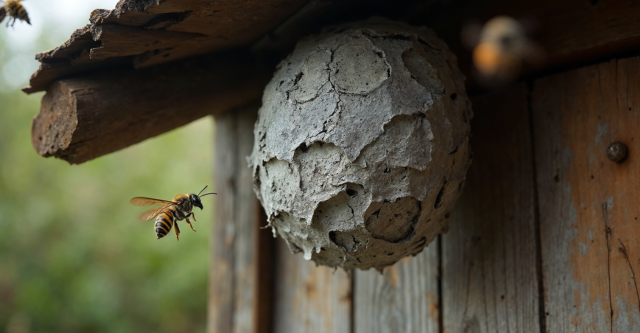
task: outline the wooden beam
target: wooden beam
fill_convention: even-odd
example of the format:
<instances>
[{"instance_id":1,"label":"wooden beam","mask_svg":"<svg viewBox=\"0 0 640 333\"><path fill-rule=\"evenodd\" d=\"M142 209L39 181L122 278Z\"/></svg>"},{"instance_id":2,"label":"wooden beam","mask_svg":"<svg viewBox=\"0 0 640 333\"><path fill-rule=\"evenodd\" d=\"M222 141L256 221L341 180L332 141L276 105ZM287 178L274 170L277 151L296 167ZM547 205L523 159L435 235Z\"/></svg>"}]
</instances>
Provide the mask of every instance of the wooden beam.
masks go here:
<instances>
[{"instance_id":1,"label":"wooden beam","mask_svg":"<svg viewBox=\"0 0 640 333\"><path fill-rule=\"evenodd\" d=\"M352 333L352 278L342 269L337 270L324 266L316 266L313 262L304 260L302 254L292 254L285 242L280 237L276 244L277 252L275 298L274 319L274 332L283 333L323 333L327 332L340 333Z\"/></svg>"},{"instance_id":2,"label":"wooden beam","mask_svg":"<svg viewBox=\"0 0 640 333\"><path fill-rule=\"evenodd\" d=\"M355 272L354 311L355 328L354 333L408 332L436 333L441 332L441 301L439 297L440 269L439 246L440 237L438 237L421 253L414 257L407 257L392 266L385 268L383 274L373 270Z\"/></svg>"},{"instance_id":3,"label":"wooden beam","mask_svg":"<svg viewBox=\"0 0 640 333\"><path fill-rule=\"evenodd\" d=\"M22 89L28 93L46 90L54 81L74 76L108 70L115 63L121 68L129 68L133 65L138 68L162 64L230 49L245 47L263 36L300 8L307 0L272 0L254 1L238 0L216 1L174 1L123 0L119 2L114 10L96 10L92 12L89 25L75 31L67 42L54 49L40 53L36 57L42 64L31 78L29 87Z\"/></svg>"},{"instance_id":4,"label":"wooden beam","mask_svg":"<svg viewBox=\"0 0 640 333\"><path fill-rule=\"evenodd\" d=\"M535 81L532 97L540 213L540 223L545 293L546 320L548 332L640 332L640 295L638 286L640 270L640 209L638 193L640 186L640 83L640 56L593 65ZM607 159L606 150L613 141L620 141L627 145L629 153L626 159L618 164Z\"/></svg>"},{"instance_id":5,"label":"wooden beam","mask_svg":"<svg viewBox=\"0 0 640 333\"><path fill-rule=\"evenodd\" d=\"M245 157L250 154L253 146L253 125L256 120L258 108L255 104L241 110L216 118L215 170L214 177L218 194L214 225L212 232L212 254L210 270L210 289L208 317L208 333L270 333L271 325L261 317L265 313L271 315L271 298L273 267L266 267L273 256L273 239L270 230L259 229L266 224L262 209L253 191L252 174Z\"/></svg>"},{"instance_id":6,"label":"wooden beam","mask_svg":"<svg viewBox=\"0 0 640 333\"><path fill-rule=\"evenodd\" d=\"M140 70L98 74L90 76L57 81L51 85L43 98L40 113L32 121L32 144L41 156L54 156L65 160L72 164L78 164L115 151L178 127L209 114L216 115L259 100L263 90L271 75L271 68L262 66L245 54L229 53Z\"/></svg>"},{"instance_id":7,"label":"wooden beam","mask_svg":"<svg viewBox=\"0 0 640 333\"><path fill-rule=\"evenodd\" d=\"M540 319L539 250L537 244L535 212L536 208L533 158L527 101L527 89L523 84L504 90L472 99L474 110L472 148L474 152L473 162L468 172L464 192L452 212L449 232L443 236L442 262L443 331L448 332L542 332Z\"/></svg>"}]
</instances>

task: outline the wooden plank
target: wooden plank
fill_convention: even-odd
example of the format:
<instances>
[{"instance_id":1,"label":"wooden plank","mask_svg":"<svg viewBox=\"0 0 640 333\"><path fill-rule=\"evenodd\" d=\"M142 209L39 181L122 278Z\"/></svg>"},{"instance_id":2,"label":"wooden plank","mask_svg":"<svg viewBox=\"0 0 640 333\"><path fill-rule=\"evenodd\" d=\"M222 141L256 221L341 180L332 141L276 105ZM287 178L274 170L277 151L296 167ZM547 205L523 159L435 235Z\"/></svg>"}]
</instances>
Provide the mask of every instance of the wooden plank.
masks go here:
<instances>
[{"instance_id":1,"label":"wooden plank","mask_svg":"<svg viewBox=\"0 0 640 333\"><path fill-rule=\"evenodd\" d=\"M640 210L638 195L640 184L639 152L640 104L640 58L635 57L582 68L539 80L535 83L532 96L540 212L540 222L548 332L640 332L639 297L636 272L640 272L640 231L637 227ZM612 141L621 141L629 147L629 157L619 164L608 160L604 152Z\"/></svg>"},{"instance_id":2,"label":"wooden plank","mask_svg":"<svg viewBox=\"0 0 640 333\"><path fill-rule=\"evenodd\" d=\"M251 152L253 144L253 126L257 117L257 106L252 106L216 119L215 181L218 194L212 238L213 245L211 263L208 332L239 333L269 332L268 328L256 327L255 315L260 309L255 309L258 304L256 297L261 294L258 287L270 287L259 283L261 277L268 276L269 271L258 270L260 259L271 254L256 252L256 241L259 237L258 226L265 223L260 217L261 208L253 192L251 170L247 165L246 158Z\"/></svg>"},{"instance_id":3,"label":"wooden plank","mask_svg":"<svg viewBox=\"0 0 640 333\"><path fill-rule=\"evenodd\" d=\"M145 70L108 73L58 81L50 87L43 99L40 112L34 119L32 125L32 144L41 156L55 156L75 165L126 147L183 125L209 114L219 114L243 106L260 99L263 90L271 75L270 71L255 63L254 59L234 53L205 57L182 63L159 66Z\"/></svg>"},{"instance_id":4,"label":"wooden plank","mask_svg":"<svg viewBox=\"0 0 640 333\"><path fill-rule=\"evenodd\" d=\"M254 295L253 316L254 323L253 328L253 333L269 333L273 332L273 328L275 273L275 265L276 243L271 230L262 228L267 225L267 216L262 208L258 208L257 213L255 229L256 241L254 248L255 252L254 256L257 258L256 267L256 273L254 276L254 283L256 290Z\"/></svg>"},{"instance_id":5,"label":"wooden plank","mask_svg":"<svg viewBox=\"0 0 640 333\"><path fill-rule=\"evenodd\" d=\"M354 300L354 312L355 328L354 333L410 332L433 333L441 332L440 323L439 277L439 260L438 237L421 253L414 257L408 257L385 269L383 274L373 270L355 272Z\"/></svg>"},{"instance_id":6,"label":"wooden plank","mask_svg":"<svg viewBox=\"0 0 640 333\"><path fill-rule=\"evenodd\" d=\"M276 277L274 319L274 331L280 333L295 333L299 332L312 333L351 333L352 317L352 280L344 270L337 270L324 266L316 266L312 261L305 261L301 254L292 254L283 240L279 238L276 244L277 252Z\"/></svg>"},{"instance_id":7,"label":"wooden plank","mask_svg":"<svg viewBox=\"0 0 640 333\"><path fill-rule=\"evenodd\" d=\"M452 212L449 232L443 236L442 287L444 332L540 332L539 301L539 277L536 232L534 175L526 87L521 84L500 91L472 99L474 110L472 147L474 154L473 162L468 172L465 190Z\"/></svg>"}]
</instances>

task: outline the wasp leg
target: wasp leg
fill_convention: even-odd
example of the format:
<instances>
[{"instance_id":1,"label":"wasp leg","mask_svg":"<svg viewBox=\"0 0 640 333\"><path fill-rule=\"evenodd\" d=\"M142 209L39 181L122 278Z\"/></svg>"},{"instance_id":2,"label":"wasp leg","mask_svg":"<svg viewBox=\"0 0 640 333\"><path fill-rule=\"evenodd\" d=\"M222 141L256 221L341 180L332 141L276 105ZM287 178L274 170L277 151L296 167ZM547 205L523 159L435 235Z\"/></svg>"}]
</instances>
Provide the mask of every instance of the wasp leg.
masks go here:
<instances>
[{"instance_id":1,"label":"wasp leg","mask_svg":"<svg viewBox=\"0 0 640 333\"><path fill-rule=\"evenodd\" d=\"M194 232L196 231L193 227L189 219L190 216L193 217L194 221L196 221L195 216L192 211L192 213L188 214L185 218L186 218L186 221Z\"/></svg>"},{"instance_id":2,"label":"wasp leg","mask_svg":"<svg viewBox=\"0 0 640 333\"><path fill-rule=\"evenodd\" d=\"M174 222L175 226L175 232L178 242L179 240L179 238L180 230L178 226L177 221Z\"/></svg>"},{"instance_id":3,"label":"wasp leg","mask_svg":"<svg viewBox=\"0 0 640 333\"><path fill-rule=\"evenodd\" d=\"M193 227L189 219L190 218L186 218L186 221L194 232L196 231ZM195 219L194 220L195 222Z\"/></svg>"}]
</instances>

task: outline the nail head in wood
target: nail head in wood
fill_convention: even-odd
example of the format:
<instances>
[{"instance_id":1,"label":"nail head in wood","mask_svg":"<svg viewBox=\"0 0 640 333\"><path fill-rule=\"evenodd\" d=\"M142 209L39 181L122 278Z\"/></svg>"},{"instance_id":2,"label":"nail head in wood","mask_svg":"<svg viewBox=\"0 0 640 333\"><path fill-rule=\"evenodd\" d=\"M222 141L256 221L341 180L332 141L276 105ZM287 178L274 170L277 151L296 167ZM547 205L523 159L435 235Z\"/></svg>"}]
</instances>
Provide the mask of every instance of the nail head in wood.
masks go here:
<instances>
[{"instance_id":1,"label":"nail head in wood","mask_svg":"<svg viewBox=\"0 0 640 333\"><path fill-rule=\"evenodd\" d=\"M628 150L626 145L621 142L617 141L610 144L606 152L608 159L614 162L620 162L624 160L626 158Z\"/></svg>"}]
</instances>

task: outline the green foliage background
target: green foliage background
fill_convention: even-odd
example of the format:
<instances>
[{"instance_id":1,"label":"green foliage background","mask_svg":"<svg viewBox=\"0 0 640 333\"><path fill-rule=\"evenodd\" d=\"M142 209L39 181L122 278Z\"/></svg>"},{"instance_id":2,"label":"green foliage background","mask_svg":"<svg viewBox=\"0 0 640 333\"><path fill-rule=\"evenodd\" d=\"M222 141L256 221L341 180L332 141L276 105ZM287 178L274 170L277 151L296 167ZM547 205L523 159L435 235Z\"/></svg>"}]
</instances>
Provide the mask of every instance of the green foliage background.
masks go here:
<instances>
[{"instance_id":1,"label":"green foliage background","mask_svg":"<svg viewBox=\"0 0 640 333\"><path fill-rule=\"evenodd\" d=\"M176 242L174 233L157 241L152 222L138 222L135 217L144 209L128 205L129 198L136 196L148 196L168 199L179 193L198 192L203 186L212 184L213 122L211 118L202 119L184 127L113 154L74 167L63 161L39 157L30 144L30 121L39 109L42 93L27 96L12 84L8 85L6 80L0 80L0 331L13 332L205 332L210 236L215 196L205 197L205 210L196 212L195 233L183 222L181 240ZM15 56L5 39L10 29L0 35L0 73L8 66L10 56ZM36 46L40 51L52 47L62 41L48 41L44 35ZM26 84L28 77L15 77L16 81Z\"/></svg>"}]
</instances>

